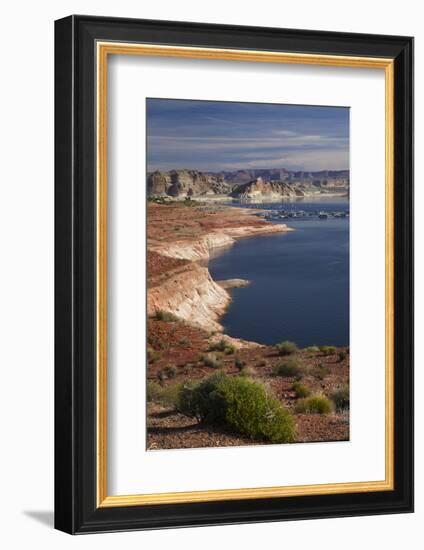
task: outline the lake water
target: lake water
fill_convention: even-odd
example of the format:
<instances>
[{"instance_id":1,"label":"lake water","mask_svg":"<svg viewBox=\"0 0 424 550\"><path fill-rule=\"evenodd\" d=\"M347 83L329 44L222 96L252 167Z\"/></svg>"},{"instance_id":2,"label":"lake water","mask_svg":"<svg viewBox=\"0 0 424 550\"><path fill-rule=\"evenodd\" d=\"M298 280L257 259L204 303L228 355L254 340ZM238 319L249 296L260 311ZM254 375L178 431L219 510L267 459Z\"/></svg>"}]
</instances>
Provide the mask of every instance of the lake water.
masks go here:
<instances>
[{"instance_id":1,"label":"lake water","mask_svg":"<svg viewBox=\"0 0 424 550\"><path fill-rule=\"evenodd\" d=\"M346 200L332 201L327 199L319 201L263 204L241 204L240 207L255 207L275 211L304 211L315 215L285 219L273 223L286 223L296 231L268 236L252 237L238 240L233 246L219 252L209 263L209 269L214 280L241 278L251 281L249 286L230 290L233 299L228 311L221 321L228 335L271 345L284 340L294 341L301 347L312 345L332 345L341 346L349 344L349 217L321 219L315 214L322 212L349 211L349 205Z\"/></svg>"}]
</instances>

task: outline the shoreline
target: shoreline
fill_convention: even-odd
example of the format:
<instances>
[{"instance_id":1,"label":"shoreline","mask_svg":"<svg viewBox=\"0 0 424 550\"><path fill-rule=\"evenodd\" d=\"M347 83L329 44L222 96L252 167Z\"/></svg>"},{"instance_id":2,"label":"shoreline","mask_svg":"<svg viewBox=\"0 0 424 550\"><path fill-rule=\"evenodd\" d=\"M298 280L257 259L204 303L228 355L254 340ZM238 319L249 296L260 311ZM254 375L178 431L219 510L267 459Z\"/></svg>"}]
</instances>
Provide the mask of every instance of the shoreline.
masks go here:
<instances>
[{"instance_id":1,"label":"shoreline","mask_svg":"<svg viewBox=\"0 0 424 550\"><path fill-rule=\"evenodd\" d=\"M282 203L305 202L309 200L319 200L329 198L345 198L349 202L349 195L345 193L324 193L320 194L311 194L303 196L289 197L280 196L280 197L265 196L262 198L256 197L240 199L226 195L200 195L189 198L192 202L200 204L224 204L224 206L231 206L231 203L237 204L242 203L250 204L251 203ZM182 203L186 200L186 196L176 197L165 196L165 197L169 204L173 204Z\"/></svg>"},{"instance_id":2,"label":"shoreline","mask_svg":"<svg viewBox=\"0 0 424 550\"><path fill-rule=\"evenodd\" d=\"M204 230L204 234L188 239L177 239L173 241L160 242L148 239L148 253L155 254L179 263L170 270L167 278L162 271L155 279L157 284L148 283L147 302L148 316L159 310L168 311L190 324L211 331L223 332L223 328L219 321L231 303L231 296L228 289L231 283L227 284L223 281L216 282L210 274L208 266L199 263L209 261L214 251L231 246L239 239L254 236L263 236L295 230L285 224L277 224L259 219L254 212L228 206L224 206L209 215L216 218L209 228L202 219L198 225ZM226 226L226 218L229 210L231 211L232 224ZM154 209L163 208L167 210L173 207L156 205ZM193 213L192 206L188 210Z\"/></svg>"}]
</instances>

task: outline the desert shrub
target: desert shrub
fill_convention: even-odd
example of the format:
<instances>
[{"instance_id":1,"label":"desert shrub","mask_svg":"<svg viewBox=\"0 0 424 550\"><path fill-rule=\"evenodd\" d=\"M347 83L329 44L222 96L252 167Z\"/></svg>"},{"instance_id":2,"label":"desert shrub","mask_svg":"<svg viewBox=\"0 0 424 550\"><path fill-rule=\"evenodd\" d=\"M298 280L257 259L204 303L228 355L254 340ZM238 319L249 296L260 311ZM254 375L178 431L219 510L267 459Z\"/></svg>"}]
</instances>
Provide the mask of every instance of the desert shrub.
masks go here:
<instances>
[{"instance_id":1,"label":"desert shrub","mask_svg":"<svg viewBox=\"0 0 424 550\"><path fill-rule=\"evenodd\" d=\"M290 357L283 362L277 365L273 370L274 375L278 376L291 377L300 377L304 374L305 366L301 359L294 357Z\"/></svg>"},{"instance_id":2,"label":"desert shrub","mask_svg":"<svg viewBox=\"0 0 424 550\"><path fill-rule=\"evenodd\" d=\"M161 394L162 388L157 382L152 381L148 380L150 381L147 381L147 389L146 393L148 402L155 402L159 399Z\"/></svg>"},{"instance_id":3,"label":"desert shrub","mask_svg":"<svg viewBox=\"0 0 424 550\"><path fill-rule=\"evenodd\" d=\"M193 365L189 363L188 363L184 365L183 364L182 371L184 375L187 375L191 373L193 369Z\"/></svg>"},{"instance_id":4,"label":"desert shrub","mask_svg":"<svg viewBox=\"0 0 424 550\"><path fill-rule=\"evenodd\" d=\"M171 378L175 378L175 377L177 374L177 370L175 366L171 364L169 364L163 369L166 376L171 379Z\"/></svg>"},{"instance_id":5,"label":"desert shrub","mask_svg":"<svg viewBox=\"0 0 424 550\"><path fill-rule=\"evenodd\" d=\"M347 356L347 352L345 351L340 351L339 354L338 361L341 362L345 360Z\"/></svg>"},{"instance_id":6,"label":"desert shrub","mask_svg":"<svg viewBox=\"0 0 424 550\"><path fill-rule=\"evenodd\" d=\"M260 360L256 365L257 368L262 368L267 366L268 364L266 360L264 359Z\"/></svg>"},{"instance_id":7,"label":"desert shrub","mask_svg":"<svg viewBox=\"0 0 424 550\"><path fill-rule=\"evenodd\" d=\"M349 385L345 384L334 391L330 396L330 397L334 404L337 410L348 409L350 402L350 398Z\"/></svg>"},{"instance_id":8,"label":"desert shrub","mask_svg":"<svg viewBox=\"0 0 424 550\"><path fill-rule=\"evenodd\" d=\"M223 337L221 340L214 342L211 343L209 347L209 351L217 351L224 352L226 348L227 344L226 340Z\"/></svg>"},{"instance_id":9,"label":"desert shrub","mask_svg":"<svg viewBox=\"0 0 424 550\"><path fill-rule=\"evenodd\" d=\"M263 439L277 443L281 443L293 441L295 432L293 419L289 412L273 397L269 395L263 385L244 377L230 377L222 373L218 373L195 385L182 387L180 395L180 410L185 413L207 423L222 426L227 429L250 437L254 439Z\"/></svg>"},{"instance_id":10,"label":"desert shrub","mask_svg":"<svg viewBox=\"0 0 424 550\"><path fill-rule=\"evenodd\" d=\"M290 355L297 352L299 350L298 349L297 345L293 342L288 341L284 341L276 345L276 348L279 355L282 356Z\"/></svg>"},{"instance_id":11,"label":"desert shrub","mask_svg":"<svg viewBox=\"0 0 424 550\"><path fill-rule=\"evenodd\" d=\"M311 392L309 388L299 382L295 382L292 387L293 391L295 392L296 398L304 398L309 396Z\"/></svg>"},{"instance_id":12,"label":"desert shrub","mask_svg":"<svg viewBox=\"0 0 424 550\"><path fill-rule=\"evenodd\" d=\"M153 363L159 359L161 355L159 351L154 350L152 347L148 347L147 350L147 357L149 362L152 363Z\"/></svg>"},{"instance_id":13,"label":"desert shrub","mask_svg":"<svg viewBox=\"0 0 424 550\"><path fill-rule=\"evenodd\" d=\"M223 338L220 341L211 343L209 347L209 351L213 352L214 351L225 353L227 355L233 354L235 352L235 348L232 344L228 342Z\"/></svg>"},{"instance_id":14,"label":"desert shrub","mask_svg":"<svg viewBox=\"0 0 424 550\"><path fill-rule=\"evenodd\" d=\"M245 361L241 360L241 358L237 357L235 359L235 367L239 370L241 371L246 365Z\"/></svg>"},{"instance_id":15,"label":"desert shrub","mask_svg":"<svg viewBox=\"0 0 424 550\"><path fill-rule=\"evenodd\" d=\"M162 386L158 383L151 381L147 381L147 402L154 402L165 406L169 406L178 409L179 400L181 391L183 384L179 383L166 386Z\"/></svg>"},{"instance_id":16,"label":"desert shrub","mask_svg":"<svg viewBox=\"0 0 424 550\"><path fill-rule=\"evenodd\" d=\"M313 373L316 378L320 380L324 380L325 376L329 375L331 371L330 369L327 365L323 363L319 363L317 367L313 370Z\"/></svg>"},{"instance_id":17,"label":"desert shrub","mask_svg":"<svg viewBox=\"0 0 424 550\"><path fill-rule=\"evenodd\" d=\"M303 413L309 413L326 414L330 413L332 409L331 402L327 397L320 395L313 396L301 399L296 405L296 412Z\"/></svg>"},{"instance_id":18,"label":"desert shrub","mask_svg":"<svg viewBox=\"0 0 424 550\"><path fill-rule=\"evenodd\" d=\"M336 351L336 347L334 346L330 346L324 345L326 346L320 346L319 349L323 354L324 355L330 355L335 353Z\"/></svg>"},{"instance_id":19,"label":"desert shrub","mask_svg":"<svg viewBox=\"0 0 424 550\"><path fill-rule=\"evenodd\" d=\"M176 377L177 373L177 370L175 366L170 364L165 367L161 369L157 372L157 377L162 381L167 379L171 379Z\"/></svg>"},{"instance_id":20,"label":"desert shrub","mask_svg":"<svg viewBox=\"0 0 424 550\"><path fill-rule=\"evenodd\" d=\"M163 349L164 345L164 344L157 336L153 335L149 335L147 339L147 340L149 347L153 348L154 349Z\"/></svg>"},{"instance_id":21,"label":"desert shrub","mask_svg":"<svg viewBox=\"0 0 424 550\"><path fill-rule=\"evenodd\" d=\"M317 346L310 346L306 348L305 347L305 351L309 353L318 353L320 350L321 349Z\"/></svg>"},{"instance_id":22,"label":"desert shrub","mask_svg":"<svg viewBox=\"0 0 424 550\"><path fill-rule=\"evenodd\" d=\"M228 343L224 351L225 355L230 355L234 354L236 350L235 346L229 343Z\"/></svg>"},{"instance_id":23,"label":"desert shrub","mask_svg":"<svg viewBox=\"0 0 424 550\"><path fill-rule=\"evenodd\" d=\"M167 406L170 406L176 409L179 409L179 404L181 389L183 385L182 383L173 384L166 386L162 387L162 391L159 400L160 403Z\"/></svg>"},{"instance_id":24,"label":"desert shrub","mask_svg":"<svg viewBox=\"0 0 424 550\"><path fill-rule=\"evenodd\" d=\"M205 366L216 369L220 368L221 364L221 363L218 356L214 353L208 353L202 356L202 361Z\"/></svg>"},{"instance_id":25,"label":"desert shrub","mask_svg":"<svg viewBox=\"0 0 424 550\"><path fill-rule=\"evenodd\" d=\"M240 376L248 377L252 377L256 375L256 372L254 368L253 367L245 366L240 370Z\"/></svg>"},{"instance_id":26,"label":"desert shrub","mask_svg":"<svg viewBox=\"0 0 424 550\"><path fill-rule=\"evenodd\" d=\"M174 322L178 321L178 317L172 313L167 311L161 310L156 310L155 315L156 316L154 316L156 320L170 322Z\"/></svg>"}]
</instances>

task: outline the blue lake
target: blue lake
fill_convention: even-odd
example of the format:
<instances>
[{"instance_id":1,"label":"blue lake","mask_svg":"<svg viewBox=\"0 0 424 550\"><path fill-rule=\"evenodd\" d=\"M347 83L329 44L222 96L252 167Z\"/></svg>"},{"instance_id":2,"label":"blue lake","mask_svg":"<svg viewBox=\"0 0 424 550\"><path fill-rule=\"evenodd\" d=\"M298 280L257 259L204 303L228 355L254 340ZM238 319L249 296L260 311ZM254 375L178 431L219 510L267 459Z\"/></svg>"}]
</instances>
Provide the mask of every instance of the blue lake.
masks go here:
<instances>
[{"instance_id":1,"label":"blue lake","mask_svg":"<svg viewBox=\"0 0 424 550\"><path fill-rule=\"evenodd\" d=\"M248 287L231 289L232 303L221 321L228 335L267 344L273 344L285 340L295 341L300 347L312 345L332 345L341 346L349 344L349 217L321 219L316 215L309 214L321 212L348 211L350 206L346 200L334 201L327 199L320 201L262 204L240 204L239 207L255 207L275 212L280 210L305 211L304 217L284 219L273 223L286 223L296 231L268 236L260 236L241 239L232 246L219 252L209 263L209 269L214 280L237 278L247 279L251 282Z\"/></svg>"}]
</instances>

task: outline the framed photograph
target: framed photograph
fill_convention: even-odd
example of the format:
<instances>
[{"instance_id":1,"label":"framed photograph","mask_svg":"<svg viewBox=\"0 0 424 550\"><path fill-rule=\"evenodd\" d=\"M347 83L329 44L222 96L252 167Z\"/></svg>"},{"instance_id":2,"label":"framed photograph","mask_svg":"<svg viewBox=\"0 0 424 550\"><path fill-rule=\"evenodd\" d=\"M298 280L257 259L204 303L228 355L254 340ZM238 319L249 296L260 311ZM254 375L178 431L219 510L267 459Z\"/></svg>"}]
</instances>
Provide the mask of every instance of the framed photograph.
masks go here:
<instances>
[{"instance_id":1,"label":"framed photograph","mask_svg":"<svg viewBox=\"0 0 424 550\"><path fill-rule=\"evenodd\" d=\"M55 526L71 534L126 530L408 512L413 511L413 365L412 348L413 38L404 37L77 16L70 16L55 23L55 317Z\"/></svg>"}]
</instances>

